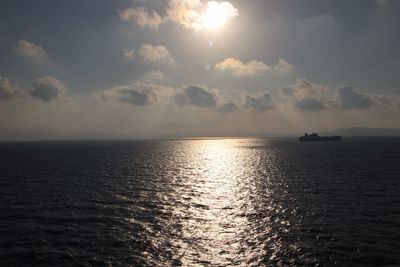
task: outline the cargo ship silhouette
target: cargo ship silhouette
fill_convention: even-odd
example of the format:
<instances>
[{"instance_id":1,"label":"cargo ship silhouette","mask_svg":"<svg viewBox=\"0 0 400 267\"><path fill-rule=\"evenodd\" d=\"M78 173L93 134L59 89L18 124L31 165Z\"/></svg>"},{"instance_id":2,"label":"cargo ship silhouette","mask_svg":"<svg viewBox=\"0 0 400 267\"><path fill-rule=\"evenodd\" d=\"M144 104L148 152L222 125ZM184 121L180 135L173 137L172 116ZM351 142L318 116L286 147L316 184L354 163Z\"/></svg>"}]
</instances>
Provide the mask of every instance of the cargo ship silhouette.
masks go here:
<instances>
[{"instance_id":1,"label":"cargo ship silhouette","mask_svg":"<svg viewBox=\"0 0 400 267\"><path fill-rule=\"evenodd\" d=\"M304 136L299 137L299 141L339 141L342 139L341 136L320 136L316 133L309 134L305 133Z\"/></svg>"}]
</instances>

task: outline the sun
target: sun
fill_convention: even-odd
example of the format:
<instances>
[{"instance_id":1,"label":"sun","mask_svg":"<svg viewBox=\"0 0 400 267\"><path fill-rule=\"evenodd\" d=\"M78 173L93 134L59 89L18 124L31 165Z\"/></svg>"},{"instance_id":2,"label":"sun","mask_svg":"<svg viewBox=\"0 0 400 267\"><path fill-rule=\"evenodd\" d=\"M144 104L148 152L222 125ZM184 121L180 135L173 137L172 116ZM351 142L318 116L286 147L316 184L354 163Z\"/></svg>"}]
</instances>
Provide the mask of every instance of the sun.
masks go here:
<instances>
[{"instance_id":1,"label":"sun","mask_svg":"<svg viewBox=\"0 0 400 267\"><path fill-rule=\"evenodd\" d=\"M210 30L215 30L219 29L224 26L227 22L233 18L238 15L238 11L233 5L228 2L221 2L209 1L206 9L199 19L203 27Z\"/></svg>"}]
</instances>

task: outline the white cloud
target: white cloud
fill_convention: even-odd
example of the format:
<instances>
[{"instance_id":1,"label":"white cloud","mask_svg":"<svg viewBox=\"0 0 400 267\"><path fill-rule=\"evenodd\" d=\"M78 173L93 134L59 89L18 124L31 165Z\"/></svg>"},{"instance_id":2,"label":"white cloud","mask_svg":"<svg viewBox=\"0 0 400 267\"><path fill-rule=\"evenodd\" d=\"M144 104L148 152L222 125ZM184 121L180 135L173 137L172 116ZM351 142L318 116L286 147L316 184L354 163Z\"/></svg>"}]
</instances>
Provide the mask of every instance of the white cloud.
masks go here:
<instances>
[{"instance_id":1,"label":"white cloud","mask_svg":"<svg viewBox=\"0 0 400 267\"><path fill-rule=\"evenodd\" d=\"M284 59L280 58L274 67L275 70L285 72L285 71L289 71L293 69L294 67L293 65Z\"/></svg>"},{"instance_id":2,"label":"white cloud","mask_svg":"<svg viewBox=\"0 0 400 267\"><path fill-rule=\"evenodd\" d=\"M126 9L119 12L120 19L124 21L129 21L143 27L149 27L157 29L162 24L166 22L171 22L179 25L185 28L197 31L207 28L209 23L215 22L217 19L225 22L229 21L238 15L238 10L231 3L226 1L222 2L212 1L205 2L198 0L169 0L166 8L164 17L160 16L155 10L149 10L143 7L131 8Z\"/></svg>"},{"instance_id":3,"label":"white cloud","mask_svg":"<svg viewBox=\"0 0 400 267\"><path fill-rule=\"evenodd\" d=\"M167 48L164 46L158 45L160 46L154 46L150 44L143 44L140 48L138 52L138 54L142 57L147 61L164 61L169 63L173 63L173 60Z\"/></svg>"},{"instance_id":4,"label":"white cloud","mask_svg":"<svg viewBox=\"0 0 400 267\"><path fill-rule=\"evenodd\" d=\"M10 99L20 94L18 87L12 85L8 78L2 77L0 77L0 99Z\"/></svg>"},{"instance_id":5,"label":"white cloud","mask_svg":"<svg viewBox=\"0 0 400 267\"><path fill-rule=\"evenodd\" d=\"M213 24L217 24L219 25L228 22L239 14L238 10L229 2L225 1L221 2L213 1L208 1L207 5L199 0L170 0L168 7L166 11L167 15L165 19L173 22L186 28L195 30L196 31L206 28L213 28Z\"/></svg>"},{"instance_id":6,"label":"white cloud","mask_svg":"<svg viewBox=\"0 0 400 267\"><path fill-rule=\"evenodd\" d=\"M215 68L223 71L227 70L231 71L237 75L241 76L258 74L259 73L263 73L268 71L273 72L271 71L286 72L291 70L295 67L290 63L283 59L279 59L277 63L273 66L270 66L261 61L256 60L252 60L246 63L245 63L238 59L234 58L228 58L220 62L215 65Z\"/></svg>"},{"instance_id":7,"label":"white cloud","mask_svg":"<svg viewBox=\"0 0 400 267\"><path fill-rule=\"evenodd\" d=\"M237 75L251 75L269 70L271 67L260 61L254 60L252 60L246 63L234 58L228 58L220 62L215 65L215 68L221 70L228 70L232 71Z\"/></svg>"},{"instance_id":8,"label":"white cloud","mask_svg":"<svg viewBox=\"0 0 400 267\"><path fill-rule=\"evenodd\" d=\"M137 7L139 8L130 8L120 11L119 14L121 20L135 23L142 27L149 27L157 29L163 21L160 15L155 11L149 11L146 9L142 7Z\"/></svg>"},{"instance_id":9,"label":"white cloud","mask_svg":"<svg viewBox=\"0 0 400 267\"><path fill-rule=\"evenodd\" d=\"M166 19L173 22L183 26L189 29L199 30L202 28L201 24L199 20L200 14L199 9L202 5L201 0L170 0L166 12L167 14Z\"/></svg>"},{"instance_id":10,"label":"white cloud","mask_svg":"<svg viewBox=\"0 0 400 267\"><path fill-rule=\"evenodd\" d=\"M206 10L204 11L200 17L200 21L202 26L209 29L213 29L218 28L225 24L239 14L238 10L229 2L224 2L208 1Z\"/></svg>"},{"instance_id":11,"label":"white cloud","mask_svg":"<svg viewBox=\"0 0 400 267\"><path fill-rule=\"evenodd\" d=\"M158 70L151 70L143 75L140 80L143 82L149 83L158 82L156 83L169 81L169 78L162 72Z\"/></svg>"},{"instance_id":12,"label":"white cloud","mask_svg":"<svg viewBox=\"0 0 400 267\"><path fill-rule=\"evenodd\" d=\"M135 50L133 49L126 49L124 50L123 51L123 56L125 60L129 61L133 61L135 58Z\"/></svg>"},{"instance_id":13,"label":"white cloud","mask_svg":"<svg viewBox=\"0 0 400 267\"><path fill-rule=\"evenodd\" d=\"M66 90L63 84L57 79L56 78L47 76L47 77L38 78L32 82L33 89L30 91L30 95L35 98L39 99L45 102L49 102L53 100L60 99L61 99L64 94Z\"/></svg>"},{"instance_id":14,"label":"white cloud","mask_svg":"<svg viewBox=\"0 0 400 267\"><path fill-rule=\"evenodd\" d=\"M14 47L14 51L20 55L36 63L45 64L43 63L48 63L50 60L46 52L42 46L31 43L25 40L19 40L16 47Z\"/></svg>"}]
</instances>

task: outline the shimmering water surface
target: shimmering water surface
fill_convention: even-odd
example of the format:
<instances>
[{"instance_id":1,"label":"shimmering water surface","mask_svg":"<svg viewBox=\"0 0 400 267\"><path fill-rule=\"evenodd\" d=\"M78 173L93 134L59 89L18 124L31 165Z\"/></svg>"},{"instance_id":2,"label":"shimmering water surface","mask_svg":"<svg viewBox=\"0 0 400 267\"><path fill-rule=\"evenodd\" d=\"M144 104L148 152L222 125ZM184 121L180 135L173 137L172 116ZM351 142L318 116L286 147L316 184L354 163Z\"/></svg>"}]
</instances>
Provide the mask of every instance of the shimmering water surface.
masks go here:
<instances>
[{"instance_id":1,"label":"shimmering water surface","mask_svg":"<svg viewBox=\"0 0 400 267\"><path fill-rule=\"evenodd\" d=\"M57 266L61 265L106 266L237 265L296 266L300 265L313 266L382 266L400 263L400 138L349 138L339 142L300 143L293 139L246 139L151 141L53 142L0 143L0 266Z\"/></svg>"}]
</instances>

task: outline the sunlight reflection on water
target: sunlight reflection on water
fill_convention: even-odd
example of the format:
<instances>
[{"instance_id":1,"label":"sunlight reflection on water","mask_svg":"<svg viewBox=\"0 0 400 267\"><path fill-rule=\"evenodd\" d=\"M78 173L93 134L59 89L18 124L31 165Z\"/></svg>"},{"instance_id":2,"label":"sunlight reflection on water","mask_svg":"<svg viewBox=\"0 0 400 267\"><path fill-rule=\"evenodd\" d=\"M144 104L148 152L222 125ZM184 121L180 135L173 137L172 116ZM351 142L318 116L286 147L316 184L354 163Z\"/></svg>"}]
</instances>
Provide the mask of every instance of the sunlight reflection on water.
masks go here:
<instances>
[{"instance_id":1,"label":"sunlight reflection on water","mask_svg":"<svg viewBox=\"0 0 400 267\"><path fill-rule=\"evenodd\" d=\"M184 212L189 219L183 222L183 232L184 240L191 240L192 248L182 250L183 256L181 260L184 265L196 263L213 264L226 264L240 262L241 247L240 242L241 238L237 236L243 236L246 230L247 225L247 221L245 217L240 215L245 212L243 203L245 199L240 194L240 185L238 179L243 177L243 155L233 144L234 140L226 140L222 141L215 140L201 141L193 147L187 157L187 161L194 163L193 167L197 173L186 181L186 190L190 190L192 197L189 203L191 207L187 210L177 210L178 214ZM200 258L202 262L195 262ZM239 163L242 167L238 168Z\"/></svg>"},{"instance_id":2,"label":"sunlight reflection on water","mask_svg":"<svg viewBox=\"0 0 400 267\"><path fill-rule=\"evenodd\" d=\"M239 140L195 140L181 152L178 148L181 157L173 157L174 160L181 158L185 165L181 165L179 175L171 179L179 182L171 187L179 188L171 196L175 203L185 203L185 205L174 205L172 215L166 223L175 224L180 224L180 232L175 240L174 254L179 256L179 260L183 265L198 264L213 264L217 265L259 263L266 254L263 250L264 245L258 240L261 236L270 235L272 243L270 256L274 258L275 253L281 246L277 233L272 233L272 229L264 221L255 227L256 220L249 220L260 215L258 210L263 209L276 211L277 207L268 205L263 208L261 198L269 198L270 188L263 188L264 192L261 196L256 190L259 183L254 175L260 175L256 169L262 158L266 159L270 156L261 151L257 152L251 147L243 149L247 144L241 144ZM283 226L290 223L277 217L273 219ZM264 153L261 158L259 152ZM173 161L173 166L177 163ZM267 231L271 231L269 235Z\"/></svg>"},{"instance_id":3,"label":"sunlight reflection on water","mask_svg":"<svg viewBox=\"0 0 400 267\"><path fill-rule=\"evenodd\" d=\"M320 143L306 144L289 139L223 139L211 140L81 142L54 142L11 144L0 144L0 157L3 163L0 169L0 208L6 212L0 213L0 262L2 266L177 266L209 265L216 266L238 265L273 266L361 266L383 266L400 262L399 246L400 212L396 203L400 203L398 176L400 172L400 139L356 139L335 143Z\"/></svg>"}]
</instances>

